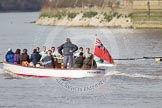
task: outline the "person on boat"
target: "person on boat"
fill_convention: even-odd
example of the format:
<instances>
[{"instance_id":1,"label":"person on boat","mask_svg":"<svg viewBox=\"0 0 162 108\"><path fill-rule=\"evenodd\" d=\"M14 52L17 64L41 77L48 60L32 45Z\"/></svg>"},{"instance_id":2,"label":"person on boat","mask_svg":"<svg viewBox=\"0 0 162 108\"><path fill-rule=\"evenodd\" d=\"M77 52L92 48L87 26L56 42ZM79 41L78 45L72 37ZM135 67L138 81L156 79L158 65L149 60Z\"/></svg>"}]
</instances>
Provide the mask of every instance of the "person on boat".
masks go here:
<instances>
[{"instance_id":1,"label":"person on boat","mask_svg":"<svg viewBox=\"0 0 162 108\"><path fill-rule=\"evenodd\" d=\"M7 54L5 56L6 62L10 63L14 63L14 53L13 53L11 48L9 48Z\"/></svg>"},{"instance_id":2,"label":"person on boat","mask_svg":"<svg viewBox=\"0 0 162 108\"><path fill-rule=\"evenodd\" d=\"M62 56L59 52L59 48L56 49L58 50L54 52L55 57L58 58L62 58Z\"/></svg>"},{"instance_id":3,"label":"person on boat","mask_svg":"<svg viewBox=\"0 0 162 108\"><path fill-rule=\"evenodd\" d=\"M52 55L54 58L55 56L55 47L51 47Z\"/></svg>"},{"instance_id":4,"label":"person on boat","mask_svg":"<svg viewBox=\"0 0 162 108\"><path fill-rule=\"evenodd\" d=\"M36 47L37 52L40 53L40 47Z\"/></svg>"},{"instance_id":5,"label":"person on boat","mask_svg":"<svg viewBox=\"0 0 162 108\"><path fill-rule=\"evenodd\" d=\"M81 52L83 53L83 47L80 47L79 50L80 51L74 52L74 58L79 57Z\"/></svg>"},{"instance_id":6,"label":"person on boat","mask_svg":"<svg viewBox=\"0 0 162 108\"><path fill-rule=\"evenodd\" d=\"M89 68L97 68L97 66L96 62L93 58L93 57L92 53L91 56L84 59L83 66L82 68L88 69Z\"/></svg>"},{"instance_id":7,"label":"person on boat","mask_svg":"<svg viewBox=\"0 0 162 108\"><path fill-rule=\"evenodd\" d=\"M27 53L27 49L23 49L23 52L20 56L20 64L23 66L28 66L30 62L29 55Z\"/></svg>"},{"instance_id":8,"label":"person on boat","mask_svg":"<svg viewBox=\"0 0 162 108\"><path fill-rule=\"evenodd\" d=\"M80 52L79 57L76 57L74 61L74 68L82 68L84 59L83 54L83 52Z\"/></svg>"},{"instance_id":9,"label":"person on boat","mask_svg":"<svg viewBox=\"0 0 162 108\"><path fill-rule=\"evenodd\" d=\"M35 67L36 65L36 64L40 62L41 56L39 53L38 51L37 53L37 49L33 49L33 54L32 52L30 60Z\"/></svg>"},{"instance_id":10,"label":"person on boat","mask_svg":"<svg viewBox=\"0 0 162 108\"><path fill-rule=\"evenodd\" d=\"M17 49L14 55L14 64L20 64L20 56L21 50L19 49Z\"/></svg>"},{"instance_id":11,"label":"person on boat","mask_svg":"<svg viewBox=\"0 0 162 108\"><path fill-rule=\"evenodd\" d=\"M40 51L41 59L41 60L45 57L47 56L46 46L43 46L42 49L41 53Z\"/></svg>"},{"instance_id":12,"label":"person on boat","mask_svg":"<svg viewBox=\"0 0 162 108\"><path fill-rule=\"evenodd\" d=\"M63 59L61 55L58 51L58 49L57 47L57 51L55 51L53 55L54 55L55 65L56 68L61 68L61 65L63 61Z\"/></svg>"},{"instance_id":13,"label":"person on boat","mask_svg":"<svg viewBox=\"0 0 162 108\"><path fill-rule=\"evenodd\" d=\"M85 58L87 58L93 55L92 54L91 52L90 54L90 47L89 49L87 46L86 51L84 55Z\"/></svg>"},{"instance_id":14,"label":"person on boat","mask_svg":"<svg viewBox=\"0 0 162 108\"><path fill-rule=\"evenodd\" d=\"M57 48L59 48L59 52L63 57L63 62L64 68L67 68L67 63L69 63L70 68L73 68L73 62L74 58L73 57L73 53L78 50L78 49L77 45L73 44L70 39L71 38L66 38L66 42L59 47ZM63 53L62 51L63 49Z\"/></svg>"},{"instance_id":15,"label":"person on boat","mask_svg":"<svg viewBox=\"0 0 162 108\"><path fill-rule=\"evenodd\" d=\"M52 56L52 51L50 50L47 51L47 56L42 59L42 65L46 68L55 68L54 62L54 58Z\"/></svg>"}]
</instances>

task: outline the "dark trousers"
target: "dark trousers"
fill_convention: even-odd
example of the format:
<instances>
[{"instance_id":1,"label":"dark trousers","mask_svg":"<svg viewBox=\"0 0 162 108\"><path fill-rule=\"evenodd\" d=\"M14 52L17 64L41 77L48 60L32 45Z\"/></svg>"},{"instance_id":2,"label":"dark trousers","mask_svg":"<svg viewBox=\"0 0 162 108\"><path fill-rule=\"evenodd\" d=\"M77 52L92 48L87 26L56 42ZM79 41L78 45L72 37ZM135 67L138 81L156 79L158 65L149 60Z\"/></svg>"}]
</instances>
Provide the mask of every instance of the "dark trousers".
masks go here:
<instances>
[{"instance_id":1,"label":"dark trousers","mask_svg":"<svg viewBox=\"0 0 162 108\"><path fill-rule=\"evenodd\" d=\"M67 63L69 63L70 68L73 68L73 58L74 60L73 55L68 55L70 56L64 56L63 61L64 68L67 68Z\"/></svg>"}]
</instances>

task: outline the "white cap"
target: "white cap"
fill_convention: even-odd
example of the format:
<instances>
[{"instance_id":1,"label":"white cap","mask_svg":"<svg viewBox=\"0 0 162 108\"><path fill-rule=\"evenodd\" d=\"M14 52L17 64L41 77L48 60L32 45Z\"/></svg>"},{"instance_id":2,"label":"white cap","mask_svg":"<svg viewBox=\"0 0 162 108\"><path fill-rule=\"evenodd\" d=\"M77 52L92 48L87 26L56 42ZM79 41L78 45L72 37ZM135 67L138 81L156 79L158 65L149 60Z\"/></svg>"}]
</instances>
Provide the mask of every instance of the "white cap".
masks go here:
<instances>
[{"instance_id":1,"label":"white cap","mask_svg":"<svg viewBox=\"0 0 162 108\"><path fill-rule=\"evenodd\" d=\"M8 48L8 51L12 51L12 49L10 48Z\"/></svg>"}]
</instances>

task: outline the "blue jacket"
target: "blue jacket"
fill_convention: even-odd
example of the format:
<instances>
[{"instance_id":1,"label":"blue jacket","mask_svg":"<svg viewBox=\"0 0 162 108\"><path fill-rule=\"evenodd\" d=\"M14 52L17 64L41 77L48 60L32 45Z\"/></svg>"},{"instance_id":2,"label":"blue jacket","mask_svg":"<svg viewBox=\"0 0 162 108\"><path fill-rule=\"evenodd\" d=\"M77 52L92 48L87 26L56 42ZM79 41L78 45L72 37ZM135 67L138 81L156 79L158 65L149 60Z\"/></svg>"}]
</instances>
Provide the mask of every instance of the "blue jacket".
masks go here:
<instances>
[{"instance_id":1,"label":"blue jacket","mask_svg":"<svg viewBox=\"0 0 162 108\"><path fill-rule=\"evenodd\" d=\"M10 63L14 63L14 53L12 51L8 51L10 52L7 52L6 57L5 55L6 62Z\"/></svg>"}]
</instances>

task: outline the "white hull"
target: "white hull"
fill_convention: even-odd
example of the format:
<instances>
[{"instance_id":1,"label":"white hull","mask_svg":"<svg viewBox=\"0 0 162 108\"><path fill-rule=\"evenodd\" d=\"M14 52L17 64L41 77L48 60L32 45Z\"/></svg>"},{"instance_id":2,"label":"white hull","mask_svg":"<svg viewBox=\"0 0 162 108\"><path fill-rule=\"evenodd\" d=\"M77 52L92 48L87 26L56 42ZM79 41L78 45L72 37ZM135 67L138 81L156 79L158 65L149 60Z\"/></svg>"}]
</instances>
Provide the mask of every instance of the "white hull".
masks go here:
<instances>
[{"instance_id":1,"label":"white hull","mask_svg":"<svg viewBox=\"0 0 162 108\"><path fill-rule=\"evenodd\" d=\"M97 63L97 67L100 67L98 68L103 67L111 67L116 66L114 64L102 63L95 62Z\"/></svg>"},{"instance_id":2,"label":"white hull","mask_svg":"<svg viewBox=\"0 0 162 108\"><path fill-rule=\"evenodd\" d=\"M5 72L13 74L20 76L24 76L41 77L51 77L68 78L76 78L93 77L103 75L105 75L105 70L103 69L89 69L91 70L85 69L86 70L82 69L50 69L38 68L26 67L18 65L11 64L7 63L3 63L3 68Z\"/></svg>"}]
</instances>

